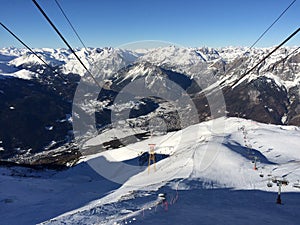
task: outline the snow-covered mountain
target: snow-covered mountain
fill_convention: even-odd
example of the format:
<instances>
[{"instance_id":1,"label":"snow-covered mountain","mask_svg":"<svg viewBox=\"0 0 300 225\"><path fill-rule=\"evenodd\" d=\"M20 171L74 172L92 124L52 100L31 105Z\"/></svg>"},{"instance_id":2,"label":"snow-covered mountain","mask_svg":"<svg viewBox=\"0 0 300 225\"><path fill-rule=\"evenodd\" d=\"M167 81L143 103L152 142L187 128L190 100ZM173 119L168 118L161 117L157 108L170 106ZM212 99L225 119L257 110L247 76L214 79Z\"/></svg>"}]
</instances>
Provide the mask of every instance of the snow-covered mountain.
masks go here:
<instances>
[{"instance_id":1,"label":"snow-covered mountain","mask_svg":"<svg viewBox=\"0 0 300 225\"><path fill-rule=\"evenodd\" d=\"M292 126L268 125L238 118L220 118L188 127L183 130L152 138L120 148L84 157L72 168L62 171L40 171L18 167L0 168L1 184L0 188L1 194L2 224L9 224L88 224L186 224L253 224L253 217L256 224L297 224L300 219L298 209L300 197L299 192L300 162L299 145L300 132L298 127ZM148 144L155 144L156 155L165 154L169 156L158 161L148 169L147 164L141 164L142 152L147 152L149 148ZM277 182L286 182L281 191L282 205L276 204L278 187ZM97 138L88 143L98 146ZM102 140L111 137L100 134Z\"/></svg>"},{"instance_id":2,"label":"snow-covered mountain","mask_svg":"<svg viewBox=\"0 0 300 225\"><path fill-rule=\"evenodd\" d=\"M102 79L110 78L119 70L135 62L147 62L166 69L171 69L176 72L183 73L191 77L198 76L204 76L197 69L204 67L213 71L215 75L227 75L226 78L232 78L233 75L237 76L251 68L264 56L270 52L273 48L258 48L248 49L244 47L231 47L215 49L206 47L200 48L187 48L172 46L146 50L142 53L129 50L109 48L103 48L75 49L76 53L83 62L95 77ZM262 63L253 74L261 75L267 73L272 73L288 89L298 85L299 77L299 68L300 54L297 47L285 47L278 50ZM61 68L61 73L66 74L73 73L82 76L87 73L85 70L70 51L65 49L55 49L43 48L34 50L41 58L52 66ZM26 49L8 48L0 49L0 66L1 72L7 75L17 67L30 70L33 65L44 65L39 59Z\"/></svg>"},{"instance_id":3,"label":"snow-covered mountain","mask_svg":"<svg viewBox=\"0 0 300 225\"><path fill-rule=\"evenodd\" d=\"M300 125L299 83L300 79L300 55L298 47L285 47L278 50L248 75L239 81L240 76L251 68L274 48L255 48L251 49L235 47L227 47L216 49L204 47L200 48L186 48L170 46L142 51L107 48L74 49L101 87L101 92L94 81L70 52L65 49L34 49L55 71L48 68L31 53L27 49L7 48L0 50L0 93L2 113L0 119L1 128L0 133L1 148L6 149L0 153L9 158L16 154L35 153L45 150L51 150L71 141L74 134L71 126L83 116L95 117L95 124L96 130L88 123L81 123L90 139L97 132L108 128L114 122L131 126L140 131L136 135L144 136L149 130L149 126L156 118L157 126L163 127L165 132L181 129L193 124L226 115L246 118L266 123ZM111 121L111 114L117 115L114 119L120 121ZM78 101L74 101L78 93L82 95ZM128 118L118 117L123 114L129 113ZM185 114L193 109L194 113ZM13 127L8 121L14 121ZM189 118L184 121L178 118ZM30 125L35 123L34 130ZM215 101L214 97L223 101ZM196 119L190 116L197 115ZM238 81L237 85L231 86ZM177 103L175 98L180 99ZM32 134L32 130L37 133Z\"/></svg>"},{"instance_id":4,"label":"snow-covered mountain","mask_svg":"<svg viewBox=\"0 0 300 225\"><path fill-rule=\"evenodd\" d=\"M239 79L274 48L259 48L253 49L230 47L216 49L210 48L186 48L171 46L141 51L107 48L75 49L78 55L91 73L87 72L67 49L34 49L52 68L46 67L31 53L24 49L8 48L0 50L0 202L1 220L3 224L21 224L210 224L252 224L255 217L255 224L297 224L300 218L297 211L299 203L299 153L300 97L300 55L298 47L285 47L278 50L250 73ZM275 204L280 184L288 184L281 187L283 205ZM155 144L155 159L149 157L149 144ZM148 161L156 164L148 167Z\"/></svg>"},{"instance_id":5,"label":"snow-covered mountain","mask_svg":"<svg viewBox=\"0 0 300 225\"><path fill-rule=\"evenodd\" d=\"M129 50L109 48L101 48L75 49L76 53L88 68L100 69L113 73L131 63L137 61L145 61L166 68L171 68L175 70L182 70L176 72L187 72L183 70L189 68L201 63L209 63L209 67L217 68L219 64L231 69L236 69L242 64L242 69L248 69L252 67L264 56L270 52L274 48L258 48L248 49L245 47L225 47L217 49L209 48L205 47L201 48L187 48L171 46L147 50L142 53L140 51L136 52ZM283 47L270 56L259 68L259 71L264 72L272 70L277 75L281 75L282 80L292 80L299 72L299 52L297 47ZM44 59L49 64L58 66L62 63L62 73L76 73L83 76L86 72L70 51L65 49L55 49L43 48L33 50ZM1 58L0 56L1 64L9 63L9 65L16 66L38 64L43 65L41 61L26 49L8 48L0 49ZM290 72L295 72L294 76L286 76ZM100 73L94 75L102 78ZM231 67L233 63L236 67ZM195 75L191 73L187 75Z\"/></svg>"}]
</instances>

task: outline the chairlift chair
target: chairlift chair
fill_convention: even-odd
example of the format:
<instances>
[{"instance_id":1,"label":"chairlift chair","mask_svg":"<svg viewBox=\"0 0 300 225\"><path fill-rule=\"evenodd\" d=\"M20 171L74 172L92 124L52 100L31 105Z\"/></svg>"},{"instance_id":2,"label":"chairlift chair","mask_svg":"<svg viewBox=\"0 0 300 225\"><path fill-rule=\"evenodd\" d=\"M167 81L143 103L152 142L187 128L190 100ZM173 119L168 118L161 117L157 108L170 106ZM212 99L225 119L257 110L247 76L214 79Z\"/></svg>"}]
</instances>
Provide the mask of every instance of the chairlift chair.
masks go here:
<instances>
[{"instance_id":1,"label":"chairlift chair","mask_svg":"<svg viewBox=\"0 0 300 225\"><path fill-rule=\"evenodd\" d=\"M264 174L262 172L258 175L263 178L264 176Z\"/></svg>"},{"instance_id":2,"label":"chairlift chair","mask_svg":"<svg viewBox=\"0 0 300 225\"><path fill-rule=\"evenodd\" d=\"M273 185L270 180L269 180L267 184L267 187L272 187Z\"/></svg>"},{"instance_id":3,"label":"chairlift chair","mask_svg":"<svg viewBox=\"0 0 300 225\"><path fill-rule=\"evenodd\" d=\"M166 200L166 194L165 193L161 193L158 195L158 199L162 200L162 201Z\"/></svg>"},{"instance_id":4,"label":"chairlift chair","mask_svg":"<svg viewBox=\"0 0 300 225\"><path fill-rule=\"evenodd\" d=\"M165 198L166 194L164 193L159 193L158 197L163 198Z\"/></svg>"},{"instance_id":5,"label":"chairlift chair","mask_svg":"<svg viewBox=\"0 0 300 225\"><path fill-rule=\"evenodd\" d=\"M299 179L297 182L293 184L293 187L296 188L300 188L300 186Z\"/></svg>"},{"instance_id":6,"label":"chairlift chair","mask_svg":"<svg viewBox=\"0 0 300 225\"><path fill-rule=\"evenodd\" d=\"M281 182L283 186L284 184L285 186L288 185L289 182L284 178Z\"/></svg>"}]
</instances>

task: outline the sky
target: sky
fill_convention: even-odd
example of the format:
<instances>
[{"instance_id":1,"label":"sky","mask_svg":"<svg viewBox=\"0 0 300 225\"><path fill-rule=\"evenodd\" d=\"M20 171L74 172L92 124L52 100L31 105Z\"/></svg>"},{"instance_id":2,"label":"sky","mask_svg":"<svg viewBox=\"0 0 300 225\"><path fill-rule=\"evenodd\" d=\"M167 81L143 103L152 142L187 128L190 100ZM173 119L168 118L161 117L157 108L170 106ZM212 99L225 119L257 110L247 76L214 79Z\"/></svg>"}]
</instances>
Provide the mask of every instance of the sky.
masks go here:
<instances>
[{"instance_id":1,"label":"sky","mask_svg":"<svg viewBox=\"0 0 300 225\"><path fill-rule=\"evenodd\" d=\"M159 40L159 43L167 43L189 47L202 47L251 46L257 39L287 7L294 0L253 0L249 1L233 0L152 0L57 0L62 7L86 46L93 47L114 47L125 46L129 43L141 43L145 40ZM30 47L46 47L55 48L66 47L62 41L36 7L31 0L0 0L0 21L11 30ZM300 0L297 0L293 5L258 43L254 47L269 47L277 45L292 33L300 27ZM56 4L55 0L37 0L37 1L71 45L73 47L83 47L72 30ZM0 26L0 48L13 46L20 47L23 46ZM290 46L298 46L300 42L300 32L286 44Z\"/></svg>"}]
</instances>

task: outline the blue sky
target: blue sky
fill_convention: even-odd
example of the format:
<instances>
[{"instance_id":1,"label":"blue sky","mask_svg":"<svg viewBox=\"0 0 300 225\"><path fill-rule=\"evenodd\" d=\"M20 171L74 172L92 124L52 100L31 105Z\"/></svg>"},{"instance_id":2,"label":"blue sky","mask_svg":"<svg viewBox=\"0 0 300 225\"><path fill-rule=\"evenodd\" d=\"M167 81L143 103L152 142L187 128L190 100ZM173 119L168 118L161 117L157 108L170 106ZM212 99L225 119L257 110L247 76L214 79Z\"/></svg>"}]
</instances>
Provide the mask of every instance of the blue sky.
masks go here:
<instances>
[{"instance_id":1,"label":"blue sky","mask_svg":"<svg viewBox=\"0 0 300 225\"><path fill-rule=\"evenodd\" d=\"M131 42L147 40L159 40L190 47L197 47L206 46L210 47L233 46L250 46L269 25L273 22L293 0L253 0L249 1L233 0L211 0L207 1L197 0L184 0L179 1L173 0L58 0L86 45L92 47L102 47L109 46L116 47ZM35 6L31 0L0 0L0 21L12 30L26 43L32 47L66 47ZM300 0L298 0L273 27L255 47L267 47L277 45L285 38L300 26ZM54 0L38 0L39 3L73 47L82 47L61 13ZM22 46L0 27L0 47ZM300 45L300 33L286 45Z\"/></svg>"}]
</instances>

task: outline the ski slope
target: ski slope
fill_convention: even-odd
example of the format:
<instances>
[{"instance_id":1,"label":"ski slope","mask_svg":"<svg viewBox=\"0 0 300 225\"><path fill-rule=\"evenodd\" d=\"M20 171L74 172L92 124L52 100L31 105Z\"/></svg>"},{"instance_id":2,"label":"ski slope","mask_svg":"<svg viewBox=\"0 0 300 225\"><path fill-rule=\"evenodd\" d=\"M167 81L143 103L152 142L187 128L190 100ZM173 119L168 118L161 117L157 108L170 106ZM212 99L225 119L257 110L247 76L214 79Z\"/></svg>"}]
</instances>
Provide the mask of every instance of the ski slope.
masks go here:
<instances>
[{"instance_id":1,"label":"ski slope","mask_svg":"<svg viewBox=\"0 0 300 225\"><path fill-rule=\"evenodd\" d=\"M9 169L2 169L0 192L3 200L1 202L2 220L7 224L20 224L15 215L18 214L25 224L165 224L299 224L300 216L297 211L300 201L300 189L292 187L300 178L300 145L299 141L300 131L298 127L261 124L253 121L235 118L220 118L188 127L183 130L155 137L120 148L84 157L77 166L65 171L55 173L50 171L36 172L38 177L31 177L9 176ZM142 151L148 151L149 144L156 144L156 153L169 154L167 158L158 161L148 169L147 165L139 166L138 161ZM290 183L282 188L282 205L275 204L276 200L278 187L274 182L272 188L266 185L274 178L285 179ZM257 160L256 171L252 162L255 156ZM158 197L158 193L164 193L165 199ZM27 202L22 202L23 197Z\"/></svg>"}]
</instances>

